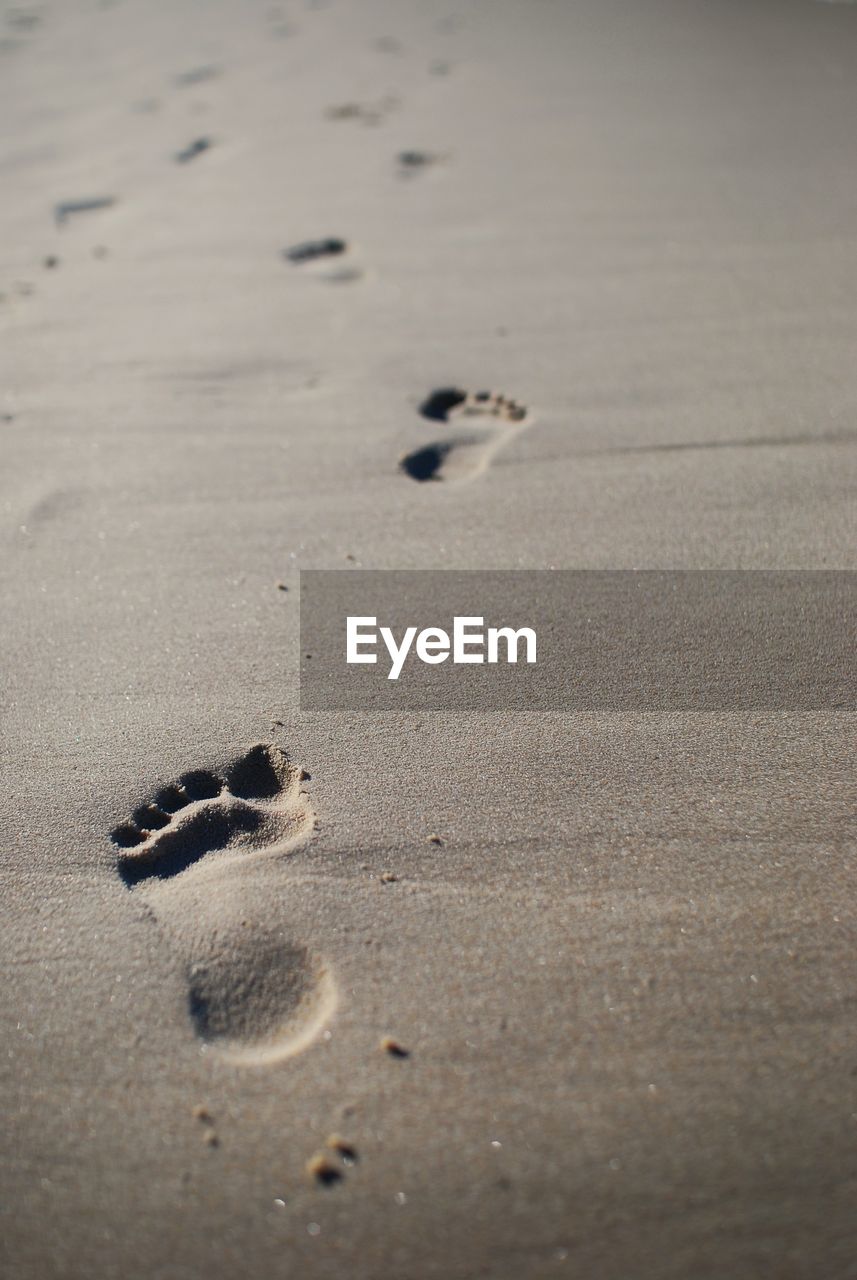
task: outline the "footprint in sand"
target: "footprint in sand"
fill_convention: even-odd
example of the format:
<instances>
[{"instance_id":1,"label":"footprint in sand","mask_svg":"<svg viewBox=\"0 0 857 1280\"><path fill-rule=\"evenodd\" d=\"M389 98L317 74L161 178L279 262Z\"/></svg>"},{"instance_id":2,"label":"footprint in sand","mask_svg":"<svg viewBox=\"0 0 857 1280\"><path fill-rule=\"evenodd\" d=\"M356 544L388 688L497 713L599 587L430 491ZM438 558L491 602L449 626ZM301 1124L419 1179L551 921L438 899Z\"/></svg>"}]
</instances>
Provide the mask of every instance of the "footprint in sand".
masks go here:
<instances>
[{"instance_id":1,"label":"footprint in sand","mask_svg":"<svg viewBox=\"0 0 857 1280\"><path fill-rule=\"evenodd\" d=\"M187 971L189 1015L200 1039L233 1061L253 1065L291 1056L309 1045L328 1022L336 1005L336 987L325 961L283 927L279 906L284 897L282 858L311 836L316 817L300 784L306 778L276 746L261 744L235 760L220 776L201 770L190 772L157 792L110 835L120 852L117 870L126 887L145 901Z\"/></svg>"},{"instance_id":2,"label":"footprint in sand","mask_svg":"<svg viewBox=\"0 0 857 1280\"><path fill-rule=\"evenodd\" d=\"M412 178L443 162L448 158L445 154L412 149L408 149L399 152L396 158L399 177L407 179Z\"/></svg>"},{"instance_id":3,"label":"footprint in sand","mask_svg":"<svg viewBox=\"0 0 857 1280\"><path fill-rule=\"evenodd\" d=\"M530 423L526 408L508 397L488 392L471 393L455 388L442 388L431 393L420 407L420 414L434 422L467 422L467 428L408 453L400 461L400 468L415 481L442 480L456 482L472 479L484 471L502 447Z\"/></svg>"},{"instance_id":4,"label":"footprint in sand","mask_svg":"<svg viewBox=\"0 0 857 1280\"><path fill-rule=\"evenodd\" d=\"M308 264L321 278L334 283L348 283L361 279L364 274L362 269L348 260L341 264L338 260L348 254L350 247L346 241L338 237L327 237L319 239L301 242L283 250L283 258L292 264L304 266ZM331 269L326 269L330 259L336 260L336 265Z\"/></svg>"}]
</instances>

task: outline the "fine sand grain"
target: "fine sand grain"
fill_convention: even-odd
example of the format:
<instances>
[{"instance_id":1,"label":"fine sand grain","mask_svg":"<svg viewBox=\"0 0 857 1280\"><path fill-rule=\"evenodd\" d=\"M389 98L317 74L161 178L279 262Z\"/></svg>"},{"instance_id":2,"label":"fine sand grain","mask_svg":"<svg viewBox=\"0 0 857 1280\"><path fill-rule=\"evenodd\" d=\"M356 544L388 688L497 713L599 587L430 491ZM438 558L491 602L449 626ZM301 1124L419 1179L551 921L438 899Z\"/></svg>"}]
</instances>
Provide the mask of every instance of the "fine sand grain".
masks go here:
<instances>
[{"instance_id":1,"label":"fine sand grain","mask_svg":"<svg viewBox=\"0 0 857 1280\"><path fill-rule=\"evenodd\" d=\"M843 713L301 715L298 708L300 568L855 568L857 469L857 6L798 0L41 0L0 8L0 641L4 722L0 748L0 1029L0 1269L15 1280L228 1280L267 1277L527 1280L562 1275L610 1280L847 1280L857 1252L854 716ZM762 686L778 655L754 650L745 659Z\"/></svg>"}]
</instances>

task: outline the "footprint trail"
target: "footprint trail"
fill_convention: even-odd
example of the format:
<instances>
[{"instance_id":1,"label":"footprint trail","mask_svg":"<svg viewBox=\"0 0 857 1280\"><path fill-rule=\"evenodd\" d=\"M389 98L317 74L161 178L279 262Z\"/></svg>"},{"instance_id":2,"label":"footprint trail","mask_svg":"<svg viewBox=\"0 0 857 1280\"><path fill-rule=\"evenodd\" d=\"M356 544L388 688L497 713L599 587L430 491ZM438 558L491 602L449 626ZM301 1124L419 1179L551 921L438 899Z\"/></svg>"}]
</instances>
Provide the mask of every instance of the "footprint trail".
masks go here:
<instances>
[{"instance_id":1,"label":"footprint trail","mask_svg":"<svg viewBox=\"0 0 857 1280\"><path fill-rule=\"evenodd\" d=\"M221 777L204 770L191 771L159 791L110 834L119 851L117 870L127 888L144 899L184 967L188 988L188 1011L196 1033L204 1043L233 1061L255 1065L291 1056L311 1044L329 1020L336 1006L336 986L325 962L311 947L296 939L281 917L280 904L288 899L282 858L310 838L316 818L301 784L305 777L275 745L259 744L233 762Z\"/></svg>"}]
</instances>

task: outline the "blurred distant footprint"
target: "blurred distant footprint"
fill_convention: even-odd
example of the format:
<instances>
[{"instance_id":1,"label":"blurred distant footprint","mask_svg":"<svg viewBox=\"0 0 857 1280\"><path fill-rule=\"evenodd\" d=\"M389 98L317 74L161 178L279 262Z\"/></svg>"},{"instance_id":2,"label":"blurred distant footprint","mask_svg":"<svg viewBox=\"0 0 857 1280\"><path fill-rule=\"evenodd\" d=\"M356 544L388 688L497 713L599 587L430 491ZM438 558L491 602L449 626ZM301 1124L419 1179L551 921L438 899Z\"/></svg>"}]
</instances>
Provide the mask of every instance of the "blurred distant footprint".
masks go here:
<instances>
[{"instance_id":1,"label":"blurred distant footprint","mask_svg":"<svg viewBox=\"0 0 857 1280\"><path fill-rule=\"evenodd\" d=\"M145 900L187 970L189 1014L199 1038L231 1060L252 1065L271 1062L298 1053L315 1039L335 1010L335 983L324 961L282 927L279 905L288 890L281 858L310 837L316 817L300 784L305 777L276 746L259 744L233 762L221 777L199 769L162 788L110 834L120 853L117 870L126 886Z\"/></svg>"},{"instance_id":2,"label":"blurred distant footprint","mask_svg":"<svg viewBox=\"0 0 857 1280\"><path fill-rule=\"evenodd\" d=\"M349 253L349 244L339 237L326 237L321 239L306 241L282 250L284 259L295 265L309 264L314 268L321 264L327 264L330 258L337 259ZM322 269L319 274L325 280L336 283L348 283L361 279L365 272L359 267L347 262L343 265L338 264L331 269Z\"/></svg>"},{"instance_id":3,"label":"blurred distant footprint","mask_svg":"<svg viewBox=\"0 0 857 1280\"><path fill-rule=\"evenodd\" d=\"M502 447L531 423L526 408L508 397L488 392L471 393L455 388L442 388L431 393L420 407L420 414L434 422L462 422L462 427L453 434L426 445L405 455L400 462L401 469L415 481L445 481L458 482L474 478L485 470Z\"/></svg>"}]
</instances>

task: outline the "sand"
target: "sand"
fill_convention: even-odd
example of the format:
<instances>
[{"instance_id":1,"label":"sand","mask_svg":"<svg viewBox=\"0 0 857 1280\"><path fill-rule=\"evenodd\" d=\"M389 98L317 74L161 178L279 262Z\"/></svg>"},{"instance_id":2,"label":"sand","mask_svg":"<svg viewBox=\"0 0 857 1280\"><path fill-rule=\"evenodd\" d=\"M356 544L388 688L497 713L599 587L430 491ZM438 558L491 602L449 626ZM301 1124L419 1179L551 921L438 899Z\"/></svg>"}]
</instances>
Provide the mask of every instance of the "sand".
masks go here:
<instances>
[{"instance_id":1,"label":"sand","mask_svg":"<svg viewBox=\"0 0 857 1280\"><path fill-rule=\"evenodd\" d=\"M3 733L0 739L2 1258L15 1280L296 1276L708 1278L853 1276L855 1252L854 716L840 713L301 715L298 702L298 571L302 568L855 568L857 7L800 0L716 4L693 0L332 0L328 3L46 0L0 12L0 561ZM526 418L427 419L420 407L445 387L512 398ZM400 460L443 443L434 479L415 479ZM315 241L345 242L338 250L288 255ZM136 847L152 873L127 872Z\"/></svg>"}]
</instances>

